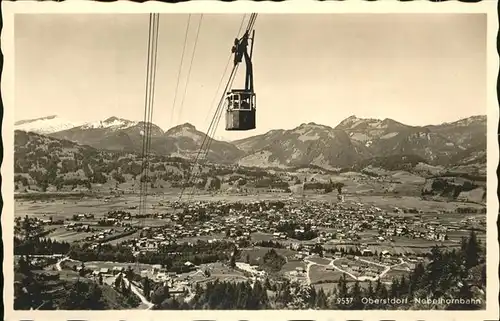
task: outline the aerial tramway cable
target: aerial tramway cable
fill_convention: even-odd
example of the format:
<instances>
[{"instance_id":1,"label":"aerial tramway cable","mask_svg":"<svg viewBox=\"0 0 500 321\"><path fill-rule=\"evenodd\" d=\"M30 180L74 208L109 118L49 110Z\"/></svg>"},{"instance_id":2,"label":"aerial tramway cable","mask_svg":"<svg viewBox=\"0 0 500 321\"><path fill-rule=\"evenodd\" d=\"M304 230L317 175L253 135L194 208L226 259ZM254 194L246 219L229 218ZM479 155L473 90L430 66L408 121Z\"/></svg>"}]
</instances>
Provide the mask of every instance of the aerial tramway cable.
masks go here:
<instances>
[{"instance_id":1,"label":"aerial tramway cable","mask_svg":"<svg viewBox=\"0 0 500 321\"><path fill-rule=\"evenodd\" d=\"M210 134L213 130L215 123L216 118L215 116L221 108L221 101L219 101L214 117L212 119L206 134L204 138L189 172L185 186L182 189L179 196L179 201L181 200L187 187L191 181L196 179L198 175L195 174L193 178L193 173L201 154L208 143L207 139L210 139ZM224 90L223 97L235 73L237 66L234 66L228 81ZM242 25L245 17L243 17L242 21ZM239 34L241 30L241 26L240 25L240 29L238 33ZM224 77L225 72L222 76ZM226 69L227 71L227 66Z\"/></svg>"},{"instance_id":2,"label":"aerial tramway cable","mask_svg":"<svg viewBox=\"0 0 500 321\"><path fill-rule=\"evenodd\" d=\"M225 94L232 85L239 65L235 64L233 68L228 81L226 85L223 93L209 127L205 136L189 173L188 179L185 186L183 187L179 196L179 201L181 200L185 190L187 186L192 181L193 177L193 172L203 151L204 155L203 159L208 155L209 149L213 140L213 136L218 126L223 110L225 98ZM257 14L253 13L250 17L245 33L250 34L253 29L256 20ZM191 196L191 198L194 194L194 184L193 186ZM199 175L195 175L195 177Z\"/></svg>"},{"instance_id":3,"label":"aerial tramway cable","mask_svg":"<svg viewBox=\"0 0 500 321\"><path fill-rule=\"evenodd\" d=\"M237 63L233 68L227 84L223 94L219 102L218 106L206 135L196 159L195 162L196 164L203 149L204 149L204 153L202 159L205 159L208 155L209 150L212 143L214 139L213 136L214 136L222 115L223 110L225 98L225 94L229 88L231 88L239 65ZM254 26L257 14L252 14L251 16L245 33L248 34L252 31ZM190 194L188 199L193 199L195 191L195 187L193 186ZM194 174L196 180L198 175ZM207 144L205 145L203 144L206 140Z\"/></svg>"},{"instance_id":4,"label":"aerial tramway cable","mask_svg":"<svg viewBox=\"0 0 500 321\"><path fill-rule=\"evenodd\" d=\"M211 103L210 106L212 106L208 112L205 119L205 122L208 122L209 116L212 115L213 106L215 106L215 103L219 93L221 87L227 72L230 65L233 54L231 53L228 58L228 60L223 73L221 77L215 93ZM241 33L246 15L244 15L241 21L238 33L238 37Z\"/></svg>"},{"instance_id":5,"label":"aerial tramway cable","mask_svg":"<svg viewBox=\"0 0 500 321\"><path fill-rule=\"evenodd\" d=\"M151 146L151 139L153 108L155 89L157 52L158 50L159 14L150 14L149 19L148 55L147 59L146 78L146 88L144 114L144 121L142 153L142 167L140 183L140 201L139 206L140 222L140 227L142 227L143 221L142 217L145 213L146 209L146 203L148 188L149 162Z\"/></svg>"},{"instance_id":6,"label":"aerial tramway cable","mask_svg":"<svg viewBox=\"0 0 500 321\"><path fill-rule=\"evenodd\" d=\"M201 14L197 30L193 51L190 62L187 77L186 83L181 101L179 113L179 117L181 117L184 103L187 92L190 77L193 63L195 57L198 40L201 27L203 19L203 14Z\"/></svg>"},{"instance_id":7,"label":"aerial tramway cable","mask_svg":"<svg viewBox=\"0 0 500 321\"><path fill-rule=\"evenodd\" d=\"M185 52L187 46L187 42L190 24L191 18L191 14L189 14L186 29L184 40L184 44L181 56L181 60L178 71L177 80L176 86L174 94L173 105L171 111L171 115L170 120L173 125L174 123L174 114L175 106L177 99L177 95L179 87L180 81L181 72L184 60Z\"/></svg>"}]
</instances>

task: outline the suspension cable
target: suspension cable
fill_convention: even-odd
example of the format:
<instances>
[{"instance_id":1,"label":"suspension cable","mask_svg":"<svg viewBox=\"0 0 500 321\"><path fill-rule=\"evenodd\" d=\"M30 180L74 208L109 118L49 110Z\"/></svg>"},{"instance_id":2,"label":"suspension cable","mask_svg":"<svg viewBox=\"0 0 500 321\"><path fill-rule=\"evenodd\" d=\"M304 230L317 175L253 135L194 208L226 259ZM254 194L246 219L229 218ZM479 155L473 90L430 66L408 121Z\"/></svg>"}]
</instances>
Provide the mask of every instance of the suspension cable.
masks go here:
<instances>
[{"instance_id":1,"label":"suspension cable","mask_svg":"<svg viewBox=\"0 0 500 321\"><path fill-rule=\"evenodd\" d=\"M210 127L206 136L208 140L202 159L206 159L210 150L211 145L214 139L215 133L223 113L225 100L225 94L228 88L231 88L234 81L234 78L239 65L236 65L233 69L233 71L226 86L226 88L219 102L219 104L212 121L213 123L215 120L215 126ZM249 34L253 29L256 20L257 14L253 13L255 14L251 14L249 22L245 33ZM191 190L190 198L193 198L196 190L194 184ZM195 179L196 177L199 175L195 175ZM202 149L200 147L200 152Z\"/></svg>"},{"instance_id":2,"label":"suspension cable","mask_svg":"<svg viewBox=\"0 0 500 321\"><path fill-rule=\"evenodd\" d=\"M209 149L211 144L213 140L213 136L218 126L220 119L221 118L225 100L225 95L227 91L232 85L236 72L238 68L238 65L235 65L232 71L221 98L208 130L205 136L191 168L187 181L181 192L179 197L179 201L181 200L184 193L185 188L189 185L193 176L194 169L198 163L199 156L204 152L204 158L208 155ZM253 13L251 16L247 27L245 33L250 33L252 30L256 20L257 14ZM195 186L193 184L192 189L194 190ZM243 19L246 17L244 15ZM195 193L193 192L191 196Z\"/></svg>"},{"instance_id":3,"label":"suspension cable","mask_svg":"<svg viewBox=\"0 0 500 321\"><path fill-rule=\"evenodd\" d=\"M211 114L212 116L212 111L219 93L221 87L225 76L231 63L232 53L230 53L224 71L221 77L215 93L211 103L210 106L212 106L208 112L205 118L205 122L208 122L208 119ZM242 19L240 25L238 33L238 37L241 33L241 32L246 15L247 14L245 14Z\"/></svg>"},{"instance_id":4,"label":"suspension cable","mask_svg":"<svg viewBox=\"0 0 500 321\"><path fill-rule=\"evenodd\" d=\"M148 186L148 180L150 168L150 156L152 140L152 126L154 106L155 88L157 64L157 57L158 49L157 51L158 42L159 16L156 16L155 25L155 32L153 45L153 49L154 55L152 61L152 74L150 90L150 103L148 123L148 129L147 138L148 142L147 147L147 156L145 176L146 177L145 186L145 193L144 197L146 201Z\"/></svg>"},{"instance_id":5,"label":"suspension cable","mask_svg":"<svg viewBox=\"0 0 500 321\"><path fill-rule=\"evenodd\" d=\"M149 17L148 43L147 55L146 78L146 92L144 106L143 139L142 147L141 162L141 174L143 173L144 169L146 150L146 145L147 147L146 140L147 124L146 119L147 121L148 103L149 103L148 98L149 87L150 71L151 44L152 32L152 14L150 14ZM142 212L143 204L143 187L142 180L141 178L140 183L139 214L143 213Z\"/></svg>"},{"instance_id":6,"label":"suspension cable","mask_svg":"<svg viewBox=\"0 0 500 321\"><path fill-rule=\"evenodd\" d=\"M171 114L170 121L172 122L172 126L174 124L173 120L174 118L175 102L176 104L177 97L180 81L181 72L184 60L186 47L187 47L187 41L191 18L191 14L189 14L186 28L184 40L184 44L181 56L181 61L178 70L177 81L175 90L174 94L173 105L171 110Z\"/></svg>"},{"instance_id":7,"label":"suspension cable","mask_svg":"<svg viewBox=\"0 0 500 321\"><path fill-rule=\"evenodd\" d=\"M203 14L201 14L200 19L197 30L193 51L190 62L187 77L186 83L181 101L179 112L179 119L182 115L183 107L185 99L187 92L188 86L192 68L193 62L195 57L198 40L202 23L203 19Z\"/></svg>"},{"instance_id":8,"label":"suspension cable","mask_svg":"<svg viewBox=\"0 0 500 321\"><path fill-rule=\"evenodd\" d=\"M146 77L146 93L145 101L143 138L142 155L142 167L140 183L140 202L139 206L140 222L141 227L143 222L142 217L145 213L146 209L146 202L148 187L149 163L151 144L151 140L154 96L155 92L155 87L158 45L159 23L159 14L150 14L149 18L148 51Z\"/></svg>"}]
</instances>

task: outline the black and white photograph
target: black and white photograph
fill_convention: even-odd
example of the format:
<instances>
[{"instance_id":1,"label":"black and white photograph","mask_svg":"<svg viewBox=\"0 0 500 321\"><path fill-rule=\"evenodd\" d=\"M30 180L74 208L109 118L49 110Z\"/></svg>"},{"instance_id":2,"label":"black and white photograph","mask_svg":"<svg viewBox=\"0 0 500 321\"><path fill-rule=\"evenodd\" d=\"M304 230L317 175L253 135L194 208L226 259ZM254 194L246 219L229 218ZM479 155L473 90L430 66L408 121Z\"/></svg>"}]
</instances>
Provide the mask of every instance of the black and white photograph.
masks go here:
<instances>
[{"instance_id":1,"label":"black and white photograph","mask_svg":"<svg viewBox=\"0 0 500 321\"><path fill-rule=\"evenodd\" d=\"M14 75L6 103L3 135L11 135L11 144L4 138L5 158L1 173L13 185L2 189L5 204L2 218L5 252L13 266L4 265L6 285L12 292L9 310L34 314L49 310L125 310L129 313L168 311L211 310L337 310L350 317L350 310L407 311L451 310L452 315L487 312L498 307L498 248L495 221L498 214L495 168L498 163L498 144L494 141L499 108L492 96L498 71L496 52L491 52L498 28L490 31L492 6L483 4L484 11L378 12L269 12L248 4L248 10L211 12L202 9L181 12L149 11L11 13L11 52L2 49Z\"/></svg>"}]
</instances>

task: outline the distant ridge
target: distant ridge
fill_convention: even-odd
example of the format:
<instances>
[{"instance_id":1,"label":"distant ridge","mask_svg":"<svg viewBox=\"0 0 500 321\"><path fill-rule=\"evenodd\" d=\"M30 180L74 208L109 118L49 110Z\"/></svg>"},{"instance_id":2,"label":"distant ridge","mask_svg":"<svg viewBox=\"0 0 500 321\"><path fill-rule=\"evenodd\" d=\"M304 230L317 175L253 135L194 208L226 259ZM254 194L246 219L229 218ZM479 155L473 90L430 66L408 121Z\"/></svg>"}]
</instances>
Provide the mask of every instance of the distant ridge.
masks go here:
<instances>
[{"instance_id":1,"label":"distant ridge","mask_svg":"<svg viewBox=\"0 0 500 321\"><path fill-rule=\"evenodd\" d=\"M417 126L410 126L391 119L359 118L353 115L343 120L336 126L332 127L312 122L302 124L290 130L275 129L263 134L229 142L214 139L209 150L208 159L216 162L235 163L245 166L270 167L291 167L313 165L328 169L345 168L367 163L374 158L380 164L381 158L388 157L392 160L402 159L401 155L409 156L414 155L426 163L434 165L446 165L464 162L483 162L486 149L486 116L474 116L439 125ZM68 123L56 132L56 126L45 127L45 132L38 128L39 133L104 150L113 150L137 152L142 149L143 122L132 121L117 117L110 117L102 121L73 126ZM206 135L190 123L184 123L164 131L156 125L152 124L152 153L189 158L195 157ZM33 132L34 125L59 121L58 116L50 116L38 119L16 122L16 129Z\"/></svg>"}]
</instances>

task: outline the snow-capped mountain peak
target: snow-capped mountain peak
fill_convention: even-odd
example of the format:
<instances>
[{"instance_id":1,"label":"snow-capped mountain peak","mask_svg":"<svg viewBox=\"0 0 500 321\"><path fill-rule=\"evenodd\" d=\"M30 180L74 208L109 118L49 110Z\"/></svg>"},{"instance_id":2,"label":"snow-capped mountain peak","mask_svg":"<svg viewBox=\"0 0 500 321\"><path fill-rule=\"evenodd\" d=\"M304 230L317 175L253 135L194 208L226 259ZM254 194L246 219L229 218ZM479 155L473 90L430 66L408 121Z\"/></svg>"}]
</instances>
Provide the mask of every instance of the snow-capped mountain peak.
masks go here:
<instances>
[{"instance_id":1,"label":"snow-capped mountain peak","mask_svg":"<svg viewBox=\"0 0 500 321\"><path fill-rule=\"evenodd\" d=\"M127 128L132 127L138 124L138 122L132 121L131 121L113 116L114 117L110 117L105 120L101 121L96 121L87 123L82 126L83 129L110 128L108 129L123 129Z\"/></svg>"},{"instance_id":2,"label":"snow-capped mountain peak","mask_svg":"<svg viewBox=\"0 0 500 321\"><path fill-rule=\"evenodd\" d=\"M30 132L34 132L40 134L49 134L64 130L70 129L79 126L80 124L63 119L56 115L52 115L44 117L32 119L17 121L15 124L15 129Z\"/></svg>"}]
</instances>

